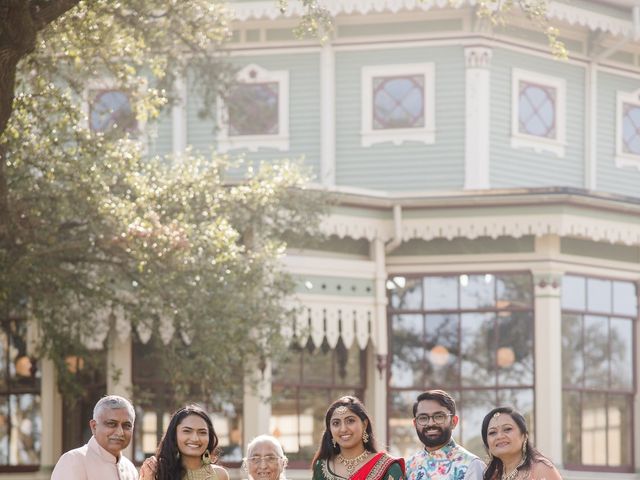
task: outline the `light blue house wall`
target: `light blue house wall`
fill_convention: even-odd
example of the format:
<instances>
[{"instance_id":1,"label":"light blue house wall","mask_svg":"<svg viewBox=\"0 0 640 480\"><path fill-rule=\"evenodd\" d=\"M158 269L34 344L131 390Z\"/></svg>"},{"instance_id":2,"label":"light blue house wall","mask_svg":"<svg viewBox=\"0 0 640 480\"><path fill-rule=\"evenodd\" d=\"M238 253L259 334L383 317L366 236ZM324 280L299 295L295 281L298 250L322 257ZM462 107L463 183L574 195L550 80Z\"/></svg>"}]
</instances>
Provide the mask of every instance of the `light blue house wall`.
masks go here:
<instances>
[{"instance_id":1,"label":"light blue house wall","mask_svg":"<svg viewBox=\"0 0 640 480\"><path fill-rule=\"evenodd\" d=\"M462 188L464 172L464 56L462 47L423 47L376 49L337 52L335 61L336 79L336 184L392 191L404 190L446 190ZM361 147L361 69L366 66L419 63L433 62L435 66L436 138L434 144L428 145L416 142L406 142L397 146L390 143L376 144L370 147Z\"/></svg>"},{"instance_id":2,"label":"light blue house wall","mask_svg":"<svg viewBox=\"0 0 640 480\"><path fill-rule=\"evenodd\" d=\"M640 171L635 167L628 166L620 168L615 165L616 144L616 126L617 104L616 96L618 92L630 93L640 89L640 78L621 76L605 72L598 72L598 95L597 99L598 105L597 132L597 188L604 191L632 196L640 197Z\"/></svg>"},{"instance_id":3,"label":"light blue house wall","mask_svg":"<svg viewBox=\"0 0 640 480\"><path fill-rule=\"evenodd\" d=\"M494 48L491 64L491 106L490 183L492 188L559 186L584 187L584 133L585 69L567 62L498 48ZM513 67L545 75L561 78L566 81L566 139L565 156L562 158L552 153L536 152L530 149L516 149L511 147L512 71Z\"/></svg>"},{"instance_id":4,"label":"light blue house wall","mask_svg":"<svg viewBox=\"0 0 640 480\"><path fill-rule=\"evenodd\" d=\"M284 159L304 159L305 165L309 166L316 175L319 171L320 153L320 61L318 53L299 53L292 52L284 54L262 55L239 55L230 58L230 62L239 69L248 64L255 64L264 69L271 71L285 70L289 72L289 125L290 147L289 152L266 148L261 148L256 152L249 152L244 149L232 149L229 154L235 156L242 155L252 163ZM202 100L194 95L189 95L187 116L188 126L188 142L196 151L207 153L214 147L216 138L214 118L215 114L210 118L203 119L198 113L202 106Z\"/></svg>"}]
</instances>

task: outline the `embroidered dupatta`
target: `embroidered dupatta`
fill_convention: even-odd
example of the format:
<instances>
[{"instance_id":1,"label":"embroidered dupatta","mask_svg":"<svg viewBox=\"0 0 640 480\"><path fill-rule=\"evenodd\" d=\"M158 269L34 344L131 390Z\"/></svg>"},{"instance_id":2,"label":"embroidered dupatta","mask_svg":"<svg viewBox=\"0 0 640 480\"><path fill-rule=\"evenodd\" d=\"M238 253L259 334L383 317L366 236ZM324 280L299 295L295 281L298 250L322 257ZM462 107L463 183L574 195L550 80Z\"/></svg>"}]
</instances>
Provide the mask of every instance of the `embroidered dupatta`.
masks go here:
<instances>
[{"instance_id":1,"label":"embroidered dupatta","mask_svg":"<svg viewBox=\"0 0 640 480\"><path fill-rule=\"evenodd\" d=\"M380 452L375 454L372 458L355 472L352 476L347 479L336 475L330 471L327 460L318 460L314 466L313 471L313 480L405 480L405 468L404 459L392 457L385 453Z\"/></svg>"},{"instance_id":2,"label":"embroidered dupatta","mask_svg":"<svg viewBox=\"0 0 640 480\"><path fill-rule=\"evenodd\" d=\"M404 459L400 458L394 458L383 452L379 452L370 460L351 476L349 480L384 480L388 471L396 462L400 467L402 474L401 478L404 478L405 468Z\"/></svg>"}]
</instances>

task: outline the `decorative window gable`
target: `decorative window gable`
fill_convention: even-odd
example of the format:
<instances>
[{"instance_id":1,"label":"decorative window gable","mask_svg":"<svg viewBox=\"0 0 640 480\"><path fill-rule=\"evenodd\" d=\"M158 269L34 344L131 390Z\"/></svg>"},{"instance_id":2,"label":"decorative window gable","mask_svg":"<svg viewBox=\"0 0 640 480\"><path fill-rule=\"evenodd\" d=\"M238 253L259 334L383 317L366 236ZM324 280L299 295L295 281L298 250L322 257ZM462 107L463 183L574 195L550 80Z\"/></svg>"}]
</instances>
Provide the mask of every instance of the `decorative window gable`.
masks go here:
<instances>
[{"instance_id":1,"label":"decorative window gable","mask_svg":"<svg viewBox=\"0 0 640 480\"><path fill-rule=\"evenodd\" d=\"M362 67L361 82L362 101L361 146L368 147L377 143L391 142L397 145L409 141L416 141L428 144L435 142L435 113L434 66L432 63L412 64Z\"/></svg>"},{"instance_id":2,"label":"decorative window gable","mask_svg":"<svg viewBox=\"0 0 640 480\"><path fill-rule=\"evenodd\" d=\"M617 167L635 167L640 170L640 88L634 92L630 93L618 92L617 97L616 120L616 153L615 162Z\"/></svg>"},{"instance_id":3,"label":"decorative window gable","mask_svg":"<svg viewBox=\"0 0 640 480\"><path fill-rule=\"evenodd\" d=\"M254 152L261 148L269 148L284 151L289 150L289 73L285 71L268 71L255 64L250 64L241 69L236 76L236 84L231 90L226 102L219 100L217 114L219 128L218 137L218 150L222 152L237 149L247 149Z\"/></svg>"},{"instance_id":4,"label":"decorative window gable","mask_svg":"<svg viewBox=\"0 0 640 480\"><path fill-rule=\"evenodd\" d=\"M565 156L566 134L566 83L564 79L548 76L533 72L517 69L512 69L512 121L511 144L512 148L525 148L532 149L538 152L549 152L561 157Z\"/></svg>"}]
</instances>

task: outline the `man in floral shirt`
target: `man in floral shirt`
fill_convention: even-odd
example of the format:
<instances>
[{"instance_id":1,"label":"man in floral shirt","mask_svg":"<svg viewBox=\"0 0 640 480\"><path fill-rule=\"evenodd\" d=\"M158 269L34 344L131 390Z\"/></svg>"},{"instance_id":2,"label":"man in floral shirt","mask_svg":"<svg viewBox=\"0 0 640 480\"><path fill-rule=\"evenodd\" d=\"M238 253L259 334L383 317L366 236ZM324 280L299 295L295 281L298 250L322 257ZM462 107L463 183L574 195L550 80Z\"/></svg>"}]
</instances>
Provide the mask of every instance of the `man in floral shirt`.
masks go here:
<instances>
[{"instance_id":1,"label":"man in floral shirt","mask_svg":"<svg viewBox=\"0 0 640 480\"><path fill-rule=\"evenodd\" d=\"M456 413L455 401L448 393L441 390L430 390L419 395L413 407L413 421L418 437L425 446L407 460L406 473L406 480L482 480L483 472L485 465L479 458L456 443L452 438L452 431L457 426L459 419Z\"/></svg>"}]
</instances>

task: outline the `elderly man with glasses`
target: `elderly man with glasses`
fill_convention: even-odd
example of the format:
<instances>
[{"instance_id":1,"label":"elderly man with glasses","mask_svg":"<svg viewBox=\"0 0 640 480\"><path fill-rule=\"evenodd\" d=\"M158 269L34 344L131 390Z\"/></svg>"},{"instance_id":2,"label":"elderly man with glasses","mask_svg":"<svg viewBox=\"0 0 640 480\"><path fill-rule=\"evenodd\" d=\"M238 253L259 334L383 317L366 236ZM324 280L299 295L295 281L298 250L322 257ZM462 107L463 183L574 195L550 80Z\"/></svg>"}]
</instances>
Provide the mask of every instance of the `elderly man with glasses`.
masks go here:
<instances>
[{"instance_id":1,"label":"elderly man with glasses","mask_svg":"<svg viewBox=\"0 0 640 480\"><path fill-rule=\"evenodd\" d=\"M422 393L418 396L413 406L414 424L418 437L425 447L417 452L407 460L406 475L407 480L482 480L485 465L479 458L456 443L452 438L452 432L458 424L459 419L456 413L455 401L448 393L441 390L431 390Z\"/></svg>"}]
</instances>

